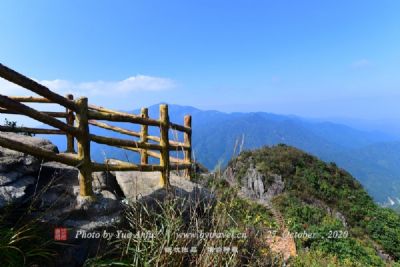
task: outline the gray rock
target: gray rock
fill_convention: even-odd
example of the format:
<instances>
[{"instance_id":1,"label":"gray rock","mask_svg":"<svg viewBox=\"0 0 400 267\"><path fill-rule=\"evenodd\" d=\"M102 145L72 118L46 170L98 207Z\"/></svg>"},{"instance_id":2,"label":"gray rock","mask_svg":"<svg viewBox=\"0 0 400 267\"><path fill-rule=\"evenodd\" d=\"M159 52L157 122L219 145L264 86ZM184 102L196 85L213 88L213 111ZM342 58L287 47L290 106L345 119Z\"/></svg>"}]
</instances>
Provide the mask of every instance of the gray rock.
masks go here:
<instances>
[{"instance_id":1,"label":"gray rock","mask_svg":"<svg viewBox=\"0 0 400 267\"><path fill-rule=\"evenodd\" d=\"M104 189L107 185L102 177L107 175L100 173L94 173L94 179L92 185L95 192L95 199L91 199L79 196L79 169L56 162L48 162L42 165L42 171L40 177L40 182L44 185L46 189L40 197L41 202L40 206L42 210L47 210L43 220L44 221L66 226L78 226L87 225L95 227L100 227L106 221L116 221L116 214L119 214L122 209L117 196L111 192ZM103 223L89 223L100 221L99 217ZM66 217L68 220L64 221ZM100 181L96 177L101 179Z\"/></svg>"},{"instance_id":2,"label":"gray rock","mask_svg":"<svg viewBox=\"0 0 400 267\"><path fill-rule=\"evenodd\" d=\"M30 198L27 195L28 188L35 183L37 175L41 165L42 161L30 155L0 147L0 208L9 203L20 203ZM0 137L4 137L24 143L39 147L44 149L57 152L57 147L47 140L13 133L0 132Z\"/></svg>"},{"instance_id":3,"label":"gray rock","mask_svg":"<svg viewBox=\"0 0 400 267\"><path fill-rule=\"evenodd\" d=\"M285 186L281 175L271 174L268 175L273 179L273 180L272 184L269 186L267 191L265 194L265 198L269 200L270 200L274 197L282 193L284 189L284 185Z\"/></svg>"},{"instance_id":4,"label":"gray rock","mask_svg":"<svg viewBox=\"0 0 400 267\"><path fill-rule=\"evenodd\" d=\"M10 203L24 203L29 200L28 204L34 207L32 215L35 216L43 222L60 227L72 227L77 230L81 229L91 231L112 226L120 221L123 208L118 194L113 193L121 191L114 177L108 173L94 173L93 188L95 192L94 198L90 200L79 197L79 169L56 162L49 162L43 163L41 159L19 152L0 147L0 209ZM73 245L62 249L57 266L82 266L88 254L95 254L98 248L98 240L68 239ZM5 137L52 151L57 151L56 147L47 140L9 133L0 133L0 135Z\"/></svg>"},{"instance_id":5,"label":"gray rock","mask_svg":"<svg viewBox=\"0 0 400 267\"><path fill-rule=\"evenodd\" d=\"M160 172L146 172L130 171L128 172L115 172L116 179L125 197L129 201L134 201L144 199L149 199L153 198L158 200L162 200L166 197L167 193L162 187L160 183ZM174 196L192 200L200 201L213 199L215 197L210 192L198 184L192 182L173 173L171 173L170 178L171 188L171 192Z\"/></svg>"},{"instance_id":6,"label":"gray rock","mask_svg":"<svg viewBox=\"0 0 400 267\"><path fill-rule=\"evenodd\" d=\"M20 203L30 198L27 195L28 188L35 183L37 175L41 165L42 161L32 156L16 151L1 147L0 148L0 208L9 203ZM0 132L0 136L21 142L22 143L42 148L48 150L58 152L57 147L47 140L13 133Z\"/></svg>"},{"instance_id":7,"label":"gray rock","mask_svg":"<svg viewBox=\"0 0 400 267\"><path fill-rule=\"evenodd\" d=\"M120 222L121 220L121 211L115 211L117 212L107 215L101 215L79 220L75 219L70 219L66 220L63 222L63 226L70 227L76 229L88 231L92 231L97 230L103 228L110 227Z\"/></svg>"},{"instance_id":8,"label":"gray rock","mask_svg":"<svg viewBox=\"0 0 400 267\"><path fill-rule=\"evenodd\" d=\"M263 180L265 180L264 176L260 173L252 166L249 166L251 167L247 169L246 173L242 178L242 185L247 185L247 187L244 187L243 190L247 191L249 195L251 195L257 198L261 198L264 196L265 190Z\"/></svg>"},{"instance_id":9,"label":"gray rock","mask_svg":"<svg viewBox=\"0 0 400 267\"><path fill-rule=\"evenodd\" d=\"M28 172L32 173L38 171L40 166L41 160L30 155L25 154L21 152L11 150L6 148L0 147L0 172L4 173L14 171L29 173ZM0 137L8 138L22 143L27 144L51 151L58 152L57 147L49 141L45 139L41 139L33 137L12 133L0 132Z\"/></svg>"},{"instance_id":10,"label":"gray rock","mask_svg":"<svg viewBox=\"0 0 400 267\"><path fill-rule=\"evenodd\" d=\"M117 198L114 194L109 191L105 190L104 190L100 192L103 198L106 199L117 200Z\"/></svg>"},{"instance_id":11,"label":"gray rock","mask_svg":"<svg viewBox=\"0 0 400 267\"><path fill-rule=\"evenodd\" d=\"M14 171L10 171L12 172L4 173L0 173L0 186L2 185L6 185L15 181L16 181L17 178L21 177L22 174L20 172Z\"/></svg>"},{"instance_id":12,"label":"gray rock","mask_svg":"<svg viewBox=\"0 0 400 267\"><path fill-rule=\"evenodd\" d=\"M58 152L58 148L52 143L48 140L46 139L28 136L25 135L8 132L0 132L0 136L14 140L22 143L31 145L39 147L48 150L56 152ZM13 151L13 153L20 153L22 152ZM6 148L1 148L4 149Z\"/></svg>"},{"instance_id":13,"label":"gray rock","mask_svg":"<svg viewBox=\"0 0 400 267\"><path fill-rule=\"evenodd\" d=\"M93 181L92 185L95 192L100 192L104 190L107 190L111 192L116 196L121 197L125 196L124 195L116 179L115 175L109 172L97 172L93 173Z\"/></svg>"},{"instance_id":14,"label":"gray rock","mask_svg":"<svg viewBox=\"0 0 400 267\"><path fill-rule=\"evenodd\" d=\"M342 224L346 229L347 227L347 223L346 219L344 215L338 211L337 210L334 214L334 217L342 222Z\"/></svg>"},{"instance_id":15,"label":"gray rock","mask_svg":"<svg viewBox=\"0 0 400 267\"><path fill-rule=\"evenodd\" d=\"M74 191L74 186L79 187L78 176L79 171L75 168L67 165L55 162L45 162L42 166L38 181L39 186L42 190L38 191L40 202L40 207L42 210L49 209L58 211L55 213L63 213L64 209L68 209L72 208L76 195Z\"/></svg>"},{"instance_id":16,"label":"gray rock","mask_svg":"<svg viewBox=\"0 0 400 267\"><path fill-rule=\"evenodd\" d=\"M96 191L97 190L106 189L107 187L107 179L108 181L107 173L105 172L95 172L97 173L93 173L93 189L94 187Z\"/></svg>"},{"instance_id":17,"label":"gray rock","mask_svg":"<svg viewBox=\"0 0 400 267\"><path fill-rule=\"evenodd\" d=\"M10 185L0 187L0 199L3 204L14 202L14 203L18 203L22 200L25 195L25 191L28 186L34 184L35 180L32 176L26 176L16 181Z\"/></svg>"},{"instance_id":18,"label":"gray rock","mask_svg":"<svg viewBox=\"0 0 400 267\"><path fill-rule=\"evenodd\" d=\"M282 193L284 189L284 183L281 176L276 174L270 173L265 175L259 172L252 162L245 166L243 162L237 162L238 166L231 166L227 168L224 172L223 177L229 184L240 187L240 194L251 199L255 199L264 201L269 202L274 197ZM245 174L241 178L239 182L237 178L238 174L238 170L245 167L247 168ZM268 183L265 181L269 181Z\"/></svg>"}]
</instances>

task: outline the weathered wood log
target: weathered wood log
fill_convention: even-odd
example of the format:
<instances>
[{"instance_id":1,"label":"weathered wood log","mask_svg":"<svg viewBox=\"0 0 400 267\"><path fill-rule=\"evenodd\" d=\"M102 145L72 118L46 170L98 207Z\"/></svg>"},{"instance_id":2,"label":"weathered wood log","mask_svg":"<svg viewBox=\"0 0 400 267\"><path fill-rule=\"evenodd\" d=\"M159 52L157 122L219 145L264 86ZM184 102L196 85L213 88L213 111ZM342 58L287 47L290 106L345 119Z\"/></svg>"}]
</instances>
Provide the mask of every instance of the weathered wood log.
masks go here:
<instances>
[{"instance_id":1,"label":"weathered wood log","mask_svg":"<svg viewBox=\"0 0 400 267\"><path fill-rule=\"evenodd\" d=\"M52 151L46 150L42 148L17 141L1 136L0 137L0 146L13 150L32 155L33 156L44 159L48 161L54 161L66 164L72 166L79 166L80 160L74 155L68 154L56 153Z\"/></svg>"},{"instance_id":2,"label":"weathered wood log","mask_svg":"<svg viewBox=\"0 0 400 267\"><path fill-rule=\"evenodd\" d=\"M46 87L23 75L5 66L0 63L0 77L1 77L9 81L32 91L52 101L75 111L78 109L75 103L65 98L64 97L53 92Z\"/></svg>"},{"instance_id":3,"label":"weathered wood log","mask_svg":"<svg viewBox=\"0 0 400 267\"><path fill-rule=\"evenodd\" d=\"M115 114L102 111L89 110L89 117L90 119L99 120L103 120L119 122L128 122L152 126L159 126L160 122L156 120L152 119L146 119L136 115L128 114Z\"/></svg>"},{"instance_id":4,"label":"weathered wood log","mask_svg":"<svg viewBox=\"0 0 400 267\"><path fill-rule=\"evenodd\" d=\"M10 96L10 98L14 100L19 102L34 103L55 103L50 100L46 98L41 97L37 97L27 96L29 97L21 96Z\"/></svg>"},{"instance_id":5,"label":"weathered wood log","mask_svg":"<svg viewBox=\"0 0 400 267\"><path fill-rule=\"evenodd\" d=\"M170 128L176 130L183 132L190 133L191 133L192 130L190 130L192 129L178 124L172 123L170 123Z\"/></svg>"},{"instance_id":6,"label":"weathered wood log","mask_svg":"<svg viewBox=\"0 0 400 267\"><path fill-rule=\"evenodd\" d=\"M45 111L41 111L41 113L48 115L52 117L59 118L66 118L67 116L68 115L64 112L55 112ZM21 114L21 113L9 110L4 108L0 108L0 113L7 114L17 114L15 115ZM12 99L14 98L9 98Z\"/></svg>"},{"instance_id":7,"label":"weathered wood log","mask_svg":"<svg viewBox=\"0 0 400 267\"><path fill-rule=\"evenodd\" d=\"M92 134L90 134L90 137L91 141L102 144L113 146L124 146L136 148L150 149L153 150L160 150L163 148L158 144L154 144L137 142L132 140L123 139L107 137L100 136Z\"/></svg>"},{"instance_id":8,"label":"weathered wood log","mask_svg":"<svg viewBox=\"0 0 400 267\"><path fill-rule=\"evenodd\" d=\"M171 140L169 140L170 148L170 150L177 150L181 149L185 150L190 149L184 143L178 142ZM147 139L153 141L160 143L160 138L157 136L147 136Z\"/></svg>"},{"instance_id":9,"label":"weathered wood log","mask_svg":"<svg viewBox=\"0 0 400 267\"><path fill-rule=\"evenodd\" d=\"M160 138L157 136L152 136L148 135L147 138L149 140L154 141L158 143L160 142Z\"/></svg>"},{"instance_id":10,"label":"weathered wood log","mask_svg":"<svg viewBox=\"0 0 400 267\"><path fill-rule=\"evenodd\" d=\"M91 104L87 107L89 107L89 110L94 110L103 112L112 113L116 112L119 113L119 112L109 109L99 106L98 106Z\"/></svg>"},{"instance_id":11,"label":"weathered wood log","mask_svg":"<svg viewBox=\"0 0 400 267\"><path fill-rule=\"evenodd\" d=\"M185 144L180 142L172 141L174 140L169 140L170 148L170 150L177 150L181 149L186 150L190 148ZM160 143L160 138L157 136L147 136L147 139L153 141Z\"/></svg>"},{"instance_id":12,"label":"weathered wood log","mask_svg":"<svg viewBox=\"0 0 400 267\"><path fill-rule=\"evenodd\" d=\"M67 114L63 112L55 112L41 111L41 113L42 113L49 116L56 118L66 118L67 116ZM0 108L0 113L6 114L10 114L21 115L21 113L13 111L10 111L6 109L2 108Z\"/></svg>"},{"instance_id":13,"label":"weathered wood log","mask_svg":"<svg viewBox=\"0 0 400 267\"><path fill-rule=\"evenodd\" d=\"M171 163L182 164L186 164L185 160L173 157L170 156L170 161Z\"/></svg>"},{"instance_id":14,"label":"weathered wood log","mask_svg":"<svg viewBox=\"0 0 400 267\"><path fill-rule=\"evenodd\" d=\"M118 146L119 148L135 152L140 153L144 149L137 148L126 146ZM162 156L158 153L153 151L147 150L146 149L148 156L154 157L159 159Z\"/></svg>"},{"instance_id":15,"label":"weathered wood log","mask_svg":"<svg viewBox=\"0 0 400 267\"><path fill-rule=\"evenodd\" d=\"M183 160L175 157L170 156L169 158L170 162L176 163L180 163L184 164L187 163ZM152 157L160 159L161 158L161 154L153 151L147 151L148 155Z\"/></svg>"},{"instance_id":16,"label":"weathered wood log","mask_svg":"<svg viewBox=\"0 0 400 267\"><path fill-rule=\"evenodd\" d=\"M95 120L89 120L89 124L106 129L123 134L124 134L136 137L141 137L142 133L138 133L133 131L110 125L105 123L99 122ZM170 149L182 149L184 150L191 149L183 143L178 142L170 141ZM147 136L147 138L146 139L158 142L160 141L160 138L156 136ZM141 125L141 127L149 127L146 125ZM141 138L139 142L143 142Z\"/></svg>"},{"instance_id":17,"label":"weathered wood log","mask_svg":"<svg viewBox=\"0 0 400 267\"><path fill-rule=\"evenodd\" d=\"M171 164L170 169L171 170L184 170L189 168L193 165L185 163L184 164L180 163L178 164Z\"/></svg>"},{"instance_id":18,"label":"weathered wood log","mask_svg":"<svg viewBox=\"0 0 400 267\"><path fill-rule=\"evenodd\" d=\"M70 134L68 134L66 135L67 141L67 148L66 152L69 153L75 153L74 142L74 136ZM74 123L75 117L73 110L66 108L66 122L70 127L74 127ZM73 95L71 94L69 94L65 97L71 101L73 101Z\"/></svg>"},{"instance_id":19,"label":"weathered wood log","mask_svg":"<svg viewBox=\"0 0 400 267\"><path fill-rule=\"evenodd\" d=\"M121 161L113 160L109 164L107 161L105 164L95 163L92 164L93 171L138 171L147 172L158 171L162 171L162 167L158 165L138 165Z\"/></svg>"},{"instance_id":20,"label":"weathered wood log","mask_svg":"<svg viewBox=\"0 0 400 267\"><path fill-rule=\"evenodd\" d=\"M146 149L147 156L152 156L150 157L158 158L158 160L161 156L161 154L153 151L147 150ZM120 148L128 150L135 152L141 153L141 152L143 149L136 148L132 147L123 146L119 146Z\"/></svg>"},{"instance_id":21,"label":"weathered wood log","mask_svg":"<svg viewBox=\"0 0 400 267\"><path fill-rule=\"evenodd\" d=\"M119 127L113 126L105 123L99 122L95 120L89 120L89 124L102 128L110 130L116 132L132 136L136 137L140 137L140 133L139 133L121 128Z\"/></svg>"},{"instance_id":22,"label":"weathered wood log","mask_svg":"<svg viewBox=\"0 0 400 267\"><path fill-rule=\"evenodd\" d=\"M184 159L185 163L191 164L192 160L192 156L191 141L192 143L191 136L191 131L189 132L184 132L184 142L187 147L188 145L188 150L184 151ZM184 118L184 126L191 129L192 125L192 119L190 115L186 115ZM190 166L185 172L185 177L189 179L191 178L192 174L192 169Z\"/></svg>"},{"instance_id":23,"label":"weathered wood log","mask_svg":"<svg viewBox=\"0 0 400 267\"><path fill-rule=\"evenodd\" d=\"M176 151L186 151L190 149L191 149L190 146L187 145L182 143L171 141L169 143L169 150L171 151L175 150Z\"/></svg>"},{"instance_id":24,"label":"weathered wood log","mask_svg":"<svg viewBox=\"0 0 400 267\"><path fill-rule=\"evenodd\" d=\"M147 151L148 156L150 156L154 158L160 159L161 158L161 154L160 153L148 150Z\"/></svg>"},{"instance_id":25,"label":"weathered wood log","mask_svg":"<svg viewBox=\"0 0 400 267\"><path fill-rule=\"evenodd\" d=\"M169 123L168 106L164 104L160 105L160 143L161 149L160 154L161 152L160 165L164 168L161 172L161 177L160 182L161 186L168 189L170 187L169 176L170 172L169 151Z\"/></svg>"},{"instance_id":26,"label":"weathered wood log","mask_svg":"<svg viewBox=\"0 0 400 267\"><path fill-rule=\"evenodd\" d=\"M135 152L140 153L143 149L136 148L124 146L118 146L119 148ZM146 151L148 156L149 156L159 159L161 158L161 154L153 151L147 150Z\"/></svg>"},{"instance_id":27,"label":"weathered wood log","mask_svg":"<svg viewBox=\"0 0 400 267\"><path fill-rule=\"evenodd\" d=\"M30 117L41 122L49 125L71 134L78 135L79 133L78 129L70 126L48 115L42 113L30 107L11 99L6 96L0 94L0 106L7 109Z\"/></svg>"},{"instance_id":28,"label":"weathered wood log","mask_svg":"<svg viewBox=\"0 0 400 267\"><path fill-rule=\"evenodd\" d=\"M126 146L116 146L118 147L122 149L123 149L135 152L140 153L141 149L137 148L130 147Z\"/></svg>"},{"instance_id":29,"label":"weathered wood log","mask_svg":"<svg viewBox=\"0 0 400 267\"><path fill-rule=\"evenodd\" d=\"M159 159L161 158L161 154L150 150L146 150L148 156L153 157ZM177 158L173 157L170 156L170 162L179 163L184 163L186 162L182 159ZM119 146L120 148L128 150L135 152L140 152L141 150L141 149L129 147L121 146Z\"/></svg>"},{"instance_id":30,"label":"weathered wood log","mask_svg":"<svg viewBox=\"0 0 400 267\"><path fill-rule=\"evenodd\" d=\"M89 105L89 109L92 110L94 110L107 113L118 115L132 115L136 116L133 114L131 114L123 112L113 110L109 109L99 106L93 105Z\"/></svg>"},{"instance_id":31,"label":"weathered wood log","mask_svg":"<svg viewBox=\"0 0 400 267\"><path fill-rule=\"evenodd\" d=\"M77 138L78 142L78 157L81 162L79 169L79 178L80 192L80 196L89 198L93 196L92 183L92 175L90 149L89 127L88 120L88 98L81 98L76 101L78 108L76 115L77 115L77 122L78 128L81 133Z\"/></svg>"},{"instance_id":32,"label":"weathered wood log","mask_svg":"<svg viewBox=\"0 0 400 267\"><path fill-rule=\"evenodd\" d=\"M149 156L160 159L161 158L161 154L153 151L147 150L146 149L147 156ZM141 153L141 152L143 149L136 148L124 146L119 146L120 148L135 152Z\"/></svg>"},{"instance_id":33,"label":"weathered wood log","mask_svg":"<svg viewBox=\"0 0 400 267\"><path fill-rule=\"evenodd\" d=\"M148 135L147 138L149 140L154 141L158 143L160 142L160 138L157 136L152 136Z\"/></svg>"},{"instance_id":34,"label":"weathered wood log","mask_svg":"<svg viewBox=\"0 0 400 267\"><path fill-rule=\"evenodd\" d=\"M25 127L16 127L4 126L0 126L0 131L9 132L23 133L38 134L50 134L63 135L66 133L62 131L61 130L51 129L33 128Z\"/></svg>"},{"instance_id":35,"label":"weathered wood log","mask_svg":"<svg viewBox=\"0 0 400 267\"><path fill-rule=\"evenodd\" d=\"M146 143L148 140L148 126L146 125L141 125L140 140L141 142ZM148 164L148 154L147 149L141 149L140 153L141 163L143 165ZM142 108L141 111L141 117L147 119L149 118L148 113L148 108Z\"/></svg>"}]
</instances>

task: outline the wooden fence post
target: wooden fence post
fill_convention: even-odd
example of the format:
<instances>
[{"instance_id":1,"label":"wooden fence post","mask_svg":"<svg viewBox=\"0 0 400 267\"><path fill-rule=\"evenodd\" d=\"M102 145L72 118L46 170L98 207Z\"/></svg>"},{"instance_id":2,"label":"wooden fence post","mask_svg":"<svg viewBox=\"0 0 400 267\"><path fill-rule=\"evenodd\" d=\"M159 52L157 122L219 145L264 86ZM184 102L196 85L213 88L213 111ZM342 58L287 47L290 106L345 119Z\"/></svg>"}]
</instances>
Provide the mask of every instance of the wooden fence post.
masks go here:
<instances>
[{"instance_id":1,"label":"wooden fence post","mask_svg":"<svg viewBox=\"0 0 400 267\"><path fill-rule=\"evenodd\" d=\"M192 135L190 131L190 133L184 132L184 144L190 147L188 150L184 151L184 159L185 163L187 163L191 164L192 162ZM192 127L192 119L190 115L186 115L184 118L184 126L190 128ZM191 178L192 174L192 167L189 167L185 172L185 177L189 179Z\"/></svg>"},{"instance_id":2,"label":"wooden fence post","mask_svg":"<svg viewBox=\"0 0 400 267\"><path fill-rule=\"evenodd\" d=\"M66 152L69 153L77 153L75 152L74 143L74 136L70 134L66 134L67 140L67 148ZM67 108L66 111L67 116L66 121L67 124L72 127L74 126L74 122L75 118L73 110L71 110ZM67 96L66 94L66 98L72 101L73 101L73 96L72 94L68 94Z\"/></svg>"},{"instance_id":3,"label":"wooden fence post","mask_svg":"<svg viewBox=\"0 0 400 267\"><path fill-rule=\"evenodd\" d=\"M140 141L143 142L147 142L148 130L148 125L141 124ZM148 156L147 149L141 149L140 152L141 160L141 164L146 165L148 164ZM142 118L148 118L148 108L142 108L141 110L141 114Z\"/></svg>"},{"instance_id":4,"label":"wooden fence post","mask_svg":"<svg viewBox=\"0 0 400 267\"><path fill-rule=\"evenodd\" d=\"M160 152L161 152L160 165L164 168L161 172L161 177L160 182L161 186L168 189L170 185L169 180L170 171L169 146L169 122L168 107L166 104L162 104L161 106L160 104L160 145L162 148Z\"/></svg>"},{"instance_id":5,"label":"wooden fence post","mask_svg":"<svg viewBox=\"0 0 400 267\"><path fill-rule=\"evenodd\" d=\"M78 157L82 164L79 167L79 178L80 192L80 196L87 197L93 197L92 184L92 172L91 168L90 145L89 133L88 116L88 99L84 97L77 99L76 103L78 107L76 114L79 133L77 137L78 143Z\"/></svg>"}]
</instances>

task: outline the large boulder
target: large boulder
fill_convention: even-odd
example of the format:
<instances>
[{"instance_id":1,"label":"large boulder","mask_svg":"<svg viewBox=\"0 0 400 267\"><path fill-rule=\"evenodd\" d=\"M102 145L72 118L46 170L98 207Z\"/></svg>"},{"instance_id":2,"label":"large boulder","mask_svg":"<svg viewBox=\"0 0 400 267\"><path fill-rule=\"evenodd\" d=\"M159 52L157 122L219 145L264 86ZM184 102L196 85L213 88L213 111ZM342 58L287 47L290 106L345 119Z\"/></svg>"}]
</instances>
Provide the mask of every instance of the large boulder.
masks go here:
<instances>
[{"instance_id":1,"label":"large boulder","mask_svg":"<svg viewBox=\"0 0 400 267\"><path fill-rule=\"evenodd\" d=\"M116 185L115 177L108 173L100 172L93 173L93 180L92 185L94 193L94 198L88 199L79 195L79 169L59 163L53 162L48 162L43 164L39 178L39 187L43 189L37 193L38 204L39 208L37 216L44 222L55 227L66 227L68 230L68 239L60 254L56 261L56 266L82 266L89 255L96 255L101 239L92 239L76 238L77 233L81 231L88 232L100 232L104 229L115 226L121 220L124 207L118 194L119 190L112 187Z\"/></svg>"},{"instance_id":2,"label":"large boulder","mask_svg":"<svg viewBox=\"0 0 400 267\"><path fill-rule=\"evenodd\" d=\"M115 190L116 184L115 177L111 176L106 173L94 173L93 186L96 201L93 201L88 205L83 206L79 201L79 171L77 168L55 162L46 162L33 156L20 152L0 147L0 209L6 205L25 204L34 205L42 220L48 223L90 229L110 224L117 220L122 209L119 204L119 187ZM19 134L4 132L0 132L0 137L8 138L26 144L58 153L57 147L48 140Z\"/></svg>"},{"instance_id":3,"label":"large boulder","mask_svg":"<svg viewBox=\"0 0 400 267\"><path fill-rule=\"evenodd\" d=\"M160 172L142 172L136 171L120 172L118 171L114 172L116 179L125 197L129 201L136 201L155 200L162 201L169 193L176 197L185 199L191 201L204 201L213 199L215 197L209 191L200 185L180 176L171 171L170 178L171 189L168 193L161 185L160 180Z\"/></svg>"},{"instance_id":4,"label":"large boulder","mask_svg":"<svg viewBox=\"0 0 400 267\"><path fill-rule=\"evenodd\" d=\"M94 198L88 201L79 196L79 171L77 168L55 162L47 162L42 165L42 169L39 176L38 185L42 190L38 192L36 198L40 200L39 207L41 213L44 209L46 212L41 216L42 220L50 223L87 230L92 230L106 226L110 226L119 220L122 209L120 202L120 197L115 192L119 191L110 186L111 182L107 182L108 173L97 172L93 174L93 179L92 186L94 193ZM113 178L111 175L109 179Z\"/></svg>"},{"instance_id":5,"label":"large boulder","mask_svg":"<svg viewBox=\"0 0 400 267\"><path fill-rule=\"evenodd\" d=\"M29 188L34 185L42 162L41 160L30 155L25 154L21 152L11 150L6 148L0 147L0 208L1 208L8 204L16 203L20 203L26 200ZM57 147L47 140L13 133L0 132L0 137L3 137L18 141L22 143L32 145L44 149L57 152Z\"/></svg>"}]
</instances>

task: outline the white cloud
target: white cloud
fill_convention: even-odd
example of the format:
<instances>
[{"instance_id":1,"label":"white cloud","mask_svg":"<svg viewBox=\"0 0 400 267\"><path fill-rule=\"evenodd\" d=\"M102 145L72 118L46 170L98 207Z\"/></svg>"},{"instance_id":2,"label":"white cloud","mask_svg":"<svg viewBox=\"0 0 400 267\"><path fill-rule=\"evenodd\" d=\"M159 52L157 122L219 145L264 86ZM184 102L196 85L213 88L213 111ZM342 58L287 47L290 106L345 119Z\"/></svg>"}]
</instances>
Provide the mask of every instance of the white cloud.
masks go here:
<instances>
[{"instance_id":1,"label":"white cloud","mask_svg":"<svg viewBox=\"0 0 400 267\"><path fill-rule=\"evenodd\" d=\"M64 80L41 81L43 84L53 90L65 93L71 93L88 96L99 95L108 95L112 93L118 94L119 96L133 92L146 91L161 91L171 89L176 86L174 81L170 79L143 75L139 75L135 76L132 76L126 79L119 81L97 81L76 83Z\"/></svg>"},{"instance_id":2,"label":"white cloud","mask_svg":"<svg viewBox=\"0 0 400 267\"><path fill-rule=\"evenodd\" d=\"M162 91L172 89L176 87L176 83L172 79L142 75L136 75L120 81L102 81L76 82L58 79L54 80L36 80L40 83L46 86L50 89L60 94L72 93L75 95L88 96L96 96L103 95L118 96L120 97L133 92L148 91ZM32 95L33 93L26 89L22 88L3 79L0 79L0 94L17 96Z\"/></svg>"},{"instance_id":3,"label":"white cloud","mask_svg":"<svg viewBox=\"0 0 400 267\"><path fill-rule=\"evenodd\" d=\"M363 68L371 66L371 62L367 59L361 59L356 61L355 61L351 64L352 68L356 68L357 69L359 68Z\"/></svg>"}]
</instances>

